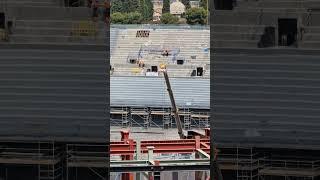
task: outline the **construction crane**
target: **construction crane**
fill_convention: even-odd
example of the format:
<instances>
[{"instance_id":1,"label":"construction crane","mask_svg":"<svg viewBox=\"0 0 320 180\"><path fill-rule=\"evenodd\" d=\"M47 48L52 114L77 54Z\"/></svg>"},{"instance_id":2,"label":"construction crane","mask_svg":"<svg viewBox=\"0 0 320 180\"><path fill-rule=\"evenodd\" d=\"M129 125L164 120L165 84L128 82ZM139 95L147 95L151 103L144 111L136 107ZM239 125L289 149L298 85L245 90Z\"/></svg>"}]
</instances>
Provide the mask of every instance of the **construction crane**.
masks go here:
<instances>
[{"instance_id":1,"label":"construction crane","mask_svg":"<svg viewBox=\"0 0 320 180\"><path fill-rule=\"evenodd\" d=\"M176 124L178 131L178 132L180 139L185 139L188 137L183 132L182 124L178 113L178 109L176 105L173 93L170 82L169 77L167 71L166 65L164 64L160 64L160 71L163 72L164 78L166 83L167 89L171 103L172 108L172 112L174 113ZM219 165L216 159L216 157L215 155L211 162L213 167L213 169L211 169L213 173L212 173L214 178L216 178L213 180L223 180L223 179ZM210 147L213 148L213 154L216 154L215 149L215 147Z\"/></svg>"},{"instance_id":2,"label":"construction crane","mask_svg":"<svg viewBox=\"0 0 320 180\"><path fill-rule=\"evenodd\" d=\"M161 64L160 67L160 71L162 71L164 76L165 81L167 86L167 89L171 103L172 109L172 111L174 115L178 132L180 139L186 139L186 137L183 132L182 124L178 113L178 109L176 105L173 93L170 82L169 78L167 73L166 66L165 64Z\"/></svg>"}]
</instances>

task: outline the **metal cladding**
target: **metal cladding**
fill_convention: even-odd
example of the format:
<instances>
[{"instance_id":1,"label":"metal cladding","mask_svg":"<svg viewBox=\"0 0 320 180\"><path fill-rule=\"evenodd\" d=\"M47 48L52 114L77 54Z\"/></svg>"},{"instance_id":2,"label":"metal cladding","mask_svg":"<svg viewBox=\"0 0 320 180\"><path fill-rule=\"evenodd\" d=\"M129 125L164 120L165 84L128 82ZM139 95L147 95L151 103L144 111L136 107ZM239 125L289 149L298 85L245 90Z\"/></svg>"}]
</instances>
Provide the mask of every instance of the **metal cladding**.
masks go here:
<instances>
[{"instance_id":1,"label":"metal cladding","mask_svg":"<svg viewBox=\"0 0 320 180\"><path fill-rule=\"evenodd\" d=\"M16 139L23 138L38 140L36 139L67 141L101 139L105 141L106 135L106 86L107 79L105 67L105 51L44 50L26 49L2 49L0 59L0 133L1 139L12 138Z\"/></svg>"},{"instance_id":2,"label":"metal cladding","mask_svg":"<svg viewBox=\"0 0 320 180\"><path fill-rule=\"evenodd\" d=\"M213 124L215 128L215 139L217 143L248 144L252 145L279 148L291 148L320 149L320 92L320 69L319 52L313 51L292 49L290 50L272 49L252 50L230 49L228 50L216 50L215 54L214 69L214 80L212 92L213 102Z\"/></svg>"},{"instance_id":3,"label":"metal cladding","mask_svg":"<svg viewBox=\"0 0 320 180\"><path fill-rule=\"evenodd\" d=\"M114 77L116 76L110 78L110 99L111 107L116 106L146 107L171 107L170 100L166 89L166 85L163 77ZM177 105L180 108L187 107L191 108L208 109L210 108L210 79L192 78L170 78L170 80Z\"/></svg>"}]
</instances>

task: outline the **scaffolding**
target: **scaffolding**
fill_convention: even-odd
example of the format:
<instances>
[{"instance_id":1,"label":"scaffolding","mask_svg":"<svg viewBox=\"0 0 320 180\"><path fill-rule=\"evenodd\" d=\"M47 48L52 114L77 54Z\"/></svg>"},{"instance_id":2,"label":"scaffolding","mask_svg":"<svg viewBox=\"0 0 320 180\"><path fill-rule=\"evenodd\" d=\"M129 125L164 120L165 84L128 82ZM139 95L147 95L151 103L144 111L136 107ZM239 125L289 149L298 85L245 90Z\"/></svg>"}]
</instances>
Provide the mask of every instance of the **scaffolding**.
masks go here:
<instances>
[{"instance_id":1,"label":"scaffolding","mask_svg":"<svg viewBox=\"0 0 320 180\"><path fill-rule=\"evenodd\" d=\"M131 108L130 111L130 121L133 123L135 123L141 126L142 123L142 128L143 126L146 130L147 129L150 127L150 112L148 107L145 107L141 108ZM142 121L142 122L139 121L143 120ZM135 119L136 118L138 119Z\"/></svg>"},{"instance_id":2,"label":"scaffolding","mask_svg":"<svg viewBox=\"0 0 320 180\"><path fill-rule=\"evenodd\" d=\"M121 107L111 107L111 119L110 117L111 126L120 126L124 128L135 126L139 127L143 127L146 129L153 127L166 129L171 128L175 128L174 114L171 111L171 107L131 107L123 106ZM190 109L189 107L183 107L179 112L179 114L183 119L185 129L198 128L206 128L210 127L210 119L209 110Z\"/></svg>"},{"instance_id":3,"label":"scaffolding","mask_svg":"<svg viewBox=\"0 0 320 180\"><path fill-rule=\"evenodd\" d=\"M209 119L210 117L209 112L193 112L190 117L191 117L191 119L192 123L196 125L196 127L203 128L208 128L210 127L210 123Z\"/></svg>"},{"instance_id":4,"label":"scaffolding","mask_svg":"<svg viewBox=\"0 0 320 180\"><path fill-rule=\"evenodd\" d=\"M183 118L184 124L183 122L184 129L189 130L191 129L191 113L189 108L188 107L184 107L183 109L183 113L179 113L179 115L183 116Z\"/></svg>"},{"instance_id":5,"label":"scaffolding","mask_svg":"<svg viewBox=\"0 0 320 180\"><path fill-rule=\"evenodd\" d=\"M1 142L0 151L0 164L10 165L17 166L25 165L29 165L37 167L37 175L35 175L38 180L62 180L64 172L63 169L63 150L61 145L56 145L55 141L36 141L34 142L7 141Z\"/></svg>"},{"instance_id":6,"label":"scaffolding","mask_svg":"<svg viewBox=\"0 0 320 180\"><path fill-rule=\"evenodd\" d=\"M123 127L123 128L131 126L131 124L129 120L129 112L128 107L113 107L115 108L111 108L111 110L110 114L116 116L120 116L120 120L116 118L111 118L110 121L111 119L111 124L114 125Z\"/></svg>"},{"instance_id":7,"label":"scaffolding","mask_svg":"<svg viewBox=\"0 0 320 180\"><path fill-rule=\"evenodd\" d=\"M100 143L94 144L85 144L76 143L72 144L67 144L66 147L66 180L77 180L78 178L78 169L81 168L86 168L91 172L99 179L104 180L108 179L109 157L108 151L108 146L109 145Z\"/></svg>"},{"instance_id":8,"label":"scaffolding","mask_svg":"<svg viewBox=\"0 0 320 180\"><path fill-rule=\"evenodd\" d=\"M246 147L241 147L237 146L235 147L219 147L219 163L222 170L226 170L230 171L234 173L237 180L267 180L271 179L278 178L285 180L315 180L320 178L320 160L305 160L308 158L301 156L303 157L296 158L298 157L282 159L280 160L270 156L265 156L262 152L266 153L272 150L264 149L262 151L258 148Z\"/></svg>"}]
</instances>

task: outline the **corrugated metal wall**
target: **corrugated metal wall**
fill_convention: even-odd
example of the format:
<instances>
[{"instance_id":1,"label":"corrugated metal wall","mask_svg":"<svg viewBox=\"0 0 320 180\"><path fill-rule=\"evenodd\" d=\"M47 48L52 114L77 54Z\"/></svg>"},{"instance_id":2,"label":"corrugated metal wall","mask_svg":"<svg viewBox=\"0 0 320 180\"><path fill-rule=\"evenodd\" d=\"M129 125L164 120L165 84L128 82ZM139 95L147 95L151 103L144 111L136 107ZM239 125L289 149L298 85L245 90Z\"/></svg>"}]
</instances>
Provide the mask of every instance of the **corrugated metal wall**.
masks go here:
<instances>
[{"instance_id":1,"label":"corrugated metal wall","mask_svg":"<svg viewBox=\"0 0 320 180\"><path fill-rule=\"evenodd\" d=\"M106 139L106 85L107 79L106 72L105 51L99 51L38 50L26 49L18 49L12 50L6 49L2 49L0 59L0 138L19 137L39 139L58 139L66 141L85 138L94 139Z\"/></svg>"},{"instance_id":2,"label":"corrugated metal wall","mask_svg":"<svg viewBox=\"0 0 320 180\"><path fill-rule=\"evenodd\" d=\"M137 106L142 107L146 106L151 107L171 107L170 100L166 89L166 85L163 77L111 77L110 94L110 98L111 106ZM176 102L179 107L183 107L187 106L192 108L210 109L210 79L184 78L170 78L170 80L175 98Z\"/></svg>"},{"instance_id":3,"label":"corrugated metal wall","mask_svg":"<svg viewBox=\"0 0 320 180\"><path fill-rule=\"evenodd\" d=\"M313 51L309 53L306 51L296 52L299 50L272 50L244 51L240 50L216 51L214 57L214 80L212 93L213 101L213 122L215 139L218 143L249 144L263 145L278 144L275 148L281 146L286 147L292 146L310 148L320 148L320 142L320 56Z\"/></svg>"}]
</instances>

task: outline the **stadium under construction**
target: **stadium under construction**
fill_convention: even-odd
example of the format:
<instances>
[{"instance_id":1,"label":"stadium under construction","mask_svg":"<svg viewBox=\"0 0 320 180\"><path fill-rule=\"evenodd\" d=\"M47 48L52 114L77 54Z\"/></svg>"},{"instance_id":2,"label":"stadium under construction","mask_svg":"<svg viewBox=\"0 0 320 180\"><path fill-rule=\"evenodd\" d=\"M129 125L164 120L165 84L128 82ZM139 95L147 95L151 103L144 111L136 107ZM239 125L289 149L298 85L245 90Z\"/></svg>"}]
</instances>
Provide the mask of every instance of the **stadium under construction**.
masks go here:
<instances>
[{"instance_id":1,"label":"stadium under construction","mask_svg":"<svg viewBox=\"0 0 320 180\"><path fill-rule=\"evenodd\" d=\"M0 6L4 13L4 31L1 31L0 82L0 179L7 180L66 180L110 179L118 180L147 179L200 180L217 178L210 172L210 161L215 160L218 164L224 180L316 180L320 178L320 139L318 77L319 70L320 28L320 2L311 0L214 0L210 26L130 25L114 25L109 29L104 22L92 22L88 7L71 7L63 1L39 0L22 1L18 0L0 0ZM105 103L109 93L105 87L109 85L108 76L110 72L110 105ZM110 71L105 66L110 56ZM110 41L110 54L105 49ZM110 133L105 130L110 122ZM112 111L106 112L108 105Z\"/></svg>"}]
</instances>

